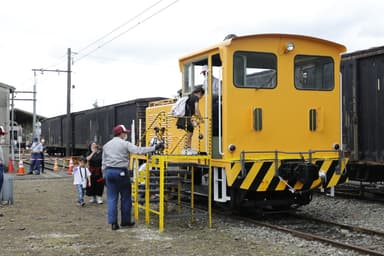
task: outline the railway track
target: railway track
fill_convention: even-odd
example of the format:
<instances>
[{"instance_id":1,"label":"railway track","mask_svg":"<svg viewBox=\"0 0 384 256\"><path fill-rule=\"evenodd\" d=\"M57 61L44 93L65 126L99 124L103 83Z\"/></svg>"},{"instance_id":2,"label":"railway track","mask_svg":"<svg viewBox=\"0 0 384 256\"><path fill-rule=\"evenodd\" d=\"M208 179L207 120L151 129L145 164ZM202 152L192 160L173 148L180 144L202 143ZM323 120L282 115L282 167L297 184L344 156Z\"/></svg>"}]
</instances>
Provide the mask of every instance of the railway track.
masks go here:
<instances>
[{"instance_id":1,"label":"railway track","mask_svg":"<svg viewBox=\"0 0 384 256\"><path fill-rule=\"evenodd\" d=\"M384 255L384 232L374 230L361 227L353 226L319 219L303 215L290 213L287 218L278 220L262 221L257 220L247 217L245 220L260 226L262 226L288 233L307 240L314 240L329 244L340 248L352 250L361 253L371 255Z\"/></svg>"},{"instance_id":2,"label":"railway track","mask_svg":"<svg viewBox=\"0 0 384 256\"><path fill-rule=\"evenodd\" d=\"M255 225L269 228L311 241L316 241L340 248L349 250L368 255L375 255L384 256L384 232L361 227L344 224L315 218L292 211L270 215L265 215L262 219L259 212L252 211L237 213L221 208L213 207L213 213L217 215L236 219L236 220L254 224ZM206 202L194 204L201 210L206 209Z\"/></svg>"},{"instance_id":3,"label":"railway track","mask_svg":"<svg viewBox=\"0 0 384 256\"><path fill-rule=\"evenodd\" d=\"M58 170L54 170L55 160L49 158L44 161L44 172L39 175L32 175L16 176L17 179L24 179L28 177L32 179L46 179L46 178L50 179L63 178L71 177L71 175L68 175L67 170L68 168L67 163L68 162L63 159L59 159L57 160L57 164ZM26 173L28 172L30 163L32 161L28 160L23 161L25 172Z\"/></svg>"},{"instance_id":4,"label":"railway track","mask_svg":"<svg viewBox=\"0 0 384 256\"><path fill-rule=\"evenodd\" d=\"M343 184L336 187L335 191L335 195L340 197L360 200L372 202L384 203L384 185L382 184L366 184L353 183L349 184Z\"/></svg>"}]
</instances>

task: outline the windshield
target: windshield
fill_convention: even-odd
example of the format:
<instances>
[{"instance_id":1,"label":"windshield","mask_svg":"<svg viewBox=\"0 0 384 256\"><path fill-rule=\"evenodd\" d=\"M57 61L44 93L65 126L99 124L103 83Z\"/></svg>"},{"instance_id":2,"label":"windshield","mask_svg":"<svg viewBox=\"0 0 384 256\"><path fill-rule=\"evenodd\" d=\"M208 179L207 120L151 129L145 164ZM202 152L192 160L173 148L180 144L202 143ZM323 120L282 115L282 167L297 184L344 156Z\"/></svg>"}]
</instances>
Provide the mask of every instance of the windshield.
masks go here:
<instances>
[{"instance_id":1,"label":"windshield","mask_svg":"<svg viewBox=\"0 0 384 256\"><path fill-rule=\"evenodd\" d=\"M277 75L277 59L275 55L271 53L248 52L244 51L237 51L234 55L233 69L234 71L234 83L236 87L259 88L272 88L276 87Z\"/></svg>"}]
</instances>

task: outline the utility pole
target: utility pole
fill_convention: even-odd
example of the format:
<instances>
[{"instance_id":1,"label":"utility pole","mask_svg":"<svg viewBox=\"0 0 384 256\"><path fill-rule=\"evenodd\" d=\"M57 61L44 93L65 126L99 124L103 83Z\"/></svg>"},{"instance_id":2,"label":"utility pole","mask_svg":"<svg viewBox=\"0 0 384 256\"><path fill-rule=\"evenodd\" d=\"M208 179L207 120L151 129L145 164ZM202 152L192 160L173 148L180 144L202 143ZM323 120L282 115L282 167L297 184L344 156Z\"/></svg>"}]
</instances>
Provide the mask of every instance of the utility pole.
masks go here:
<instances>
[{"instance_id":1,"label":"utility pole","mask_svg":"<svg viewBox=\"0 0 384 256\"><path fill-rule=\"evenodd\" d=\"M70 114L71 110L71 48L68 48L67 53L68 60L67 67L67 117L66 115L67 122L67 136L66 151L66 155L67 157L70 156L70 146L73 141L72 140L71 118Z\"/></svg>"},{"instance_id":2,"label":"utility pole","mask_svg":"<svg viewBox=\"0 0 384 256\"><path fill-rule=\"evenodd\" d=\"M36 71L34 71L34 77L33 94L33 124L32 128L33 132L32 133L32 137L35 137L36 135Z\"/></svg>"},{"instance_id":3,"label":"utility pole","mask_svg":"<svg viewBox=\"0 0 384 256\"><path fill-rule=\"evenodd\" d=\"M67 113L66 117L67 131L66 156L70 156L70 149L72 142L72 131L70 114L71 110L70 108L71 100L71 52L71 48L68 48L68 57L67 70L51 69L32 69L35 73L34 94L35 96L36 92L36 71L40 71L41 73L46 72L48 72L67 73ZM34 125L33 129L35 134L35 132L36 118L34 113L33 125ZM36 101L34 95L34 102ZM35 104L34 106L34 112L35 110Z\"/></svg>"},{"instance_id":4,"label":"utility pole","mask_svg":"<svg viewBox=\"0 0 384 256\"><path fill-rule=\"evenodd\" d=\"M36 100L34 96L33 95L31 100L31 98L20 98L16 99L16 95L14 95L19 93L24 94L31 94L35 95L35 89L34 87L34 91L12 91L12 109L11 113L12 115L11 119L12 125L12 136L15 136L14 135L14 127L15 129L14 122L15 118L14 107L14 101L34 101L34 105ZM18 134L18 135L17 139L19 148L18 153L19 153L18 156L20 160L21 158L21 151L22 135ZM12 158L14 161L14 154L13 137L12 138ZM35 127L33 127L33 132L32 136L34 136L35 131ZM34 119L33 119L35 122L35 106L34 109Z\"/></svg>"}]
</instances>

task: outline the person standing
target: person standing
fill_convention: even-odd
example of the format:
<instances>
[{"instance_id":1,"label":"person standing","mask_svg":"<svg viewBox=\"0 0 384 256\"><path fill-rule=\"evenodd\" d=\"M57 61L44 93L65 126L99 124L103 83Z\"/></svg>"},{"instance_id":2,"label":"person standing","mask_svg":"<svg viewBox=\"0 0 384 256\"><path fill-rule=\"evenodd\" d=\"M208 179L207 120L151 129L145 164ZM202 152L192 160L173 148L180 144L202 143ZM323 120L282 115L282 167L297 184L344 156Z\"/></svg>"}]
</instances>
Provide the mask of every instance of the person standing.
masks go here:
<instances>
[{"instance_id":1,"label":"person standing","mask_svg":"<svg viewBox=\"0 0 384 256\"><path fill-rule=\"evenodd\" d=\"M78 195L78 204L79 206L83 206L85 205L84 198L84 193L87 186L91 187L91 180L90 178L91 174L87 167L86 168L87 160L85 157L81 157L80 162L79 160L79 165L76 165L73 170L73 175L74 179L73 180L73 184L76 186Z\"/></svg>"},{"instance_id":2,"label":"person standing","mask_svg":"<svg viewBox=\"0 0 384 256\"><path fill-rule=\"evenodd\" d=\"M188 155L195 155L199 152L191 148L192 138L195 126L199 125L199 122L203 123L203 119L199 109L199 100L204 96L205 92L204 88L201 86L196 86L192 92L192 93L188 98L186 102L185 111L185 116L178 119L176 124L178 129L182 129L187 131L187 135L185 148L182 150L181 154ZM192 117L196 118L192 123Z\"/></svg>"},{"instance_id":3,"label":"person standing","mask_svg":"<svg viewBox=\"0 0 384 256\"><path fill-rule=\"evenodd\" d=\"M36 175L39 175L40 173L40 172L41 152L43 151L43 147L41 143L41 141L40 143L37 137L33 138L33 142L31 146L31 162L28 174L33 174L33 171L36 170Z\"/></svg>"},{"instance_id":4,"label":"person standing","mask_svg":"<svg viewBox=\"0 0 384 256\"><path fill-rule=\"evenodd\" d=\"M107 195L108 223L111 224L112 230L116 230L120 228L117 219L117 206L119 197L120 195L121 221L121 226L132 226L135 224L131 219L131 209L132 205L131 190L131 183L130 176L128 172L129 157L129 153L142 154L153 152L162 148L162 143L151 147L140 147L126 141L129 130L126 129L124 125L118 125L113 128L113 135L114 137L103 146L102 161L102 170L104 171L106 179Z\"/></svg>"},{"instance_id":5,"label":"person standing","mask_svg":"<svg viewBox=\"0 0 384 256\"><path fill-rule=\"evenodd\" d=\"M1 145L3 140L3 136L7 134L7 133L3 127L4 126L0 126L0 191L1 191L3 183L3 179L4 179L3 175L4 171L4 158L3 151Z\"/></svg>"},{"instance_id":6,"label":"person standing","mask_svg":"<svg viewBox=\"0 0 384 256\"><path fill-rule=\"evenodd\" d=\"M101 166L102 168L102 152L100 146L94 142L90 144L88 153L86 158L88 161L89 170L91 174L91 186L87 188L86 194L91 197L90 201L91 203L95 203L102 204L103 202L102 198L104 187L104 183L102 171Z\"/></svg>"}]
</instances>

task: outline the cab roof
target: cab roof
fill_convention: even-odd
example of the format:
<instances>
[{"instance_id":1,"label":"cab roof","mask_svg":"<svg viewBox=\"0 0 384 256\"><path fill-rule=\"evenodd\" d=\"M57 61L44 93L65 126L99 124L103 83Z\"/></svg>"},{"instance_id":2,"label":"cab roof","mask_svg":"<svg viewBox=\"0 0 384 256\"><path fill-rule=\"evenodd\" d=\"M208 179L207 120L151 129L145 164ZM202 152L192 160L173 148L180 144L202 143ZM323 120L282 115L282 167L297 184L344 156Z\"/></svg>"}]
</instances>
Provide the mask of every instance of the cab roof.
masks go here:
<instances>
[{"instance_id":1,"label":"cab roof","mask_svg":"<svg viewBox=\"0 0 384 256\"><path fill-rule=\"evenodd\" d=\"M309 41L317 42L328 45L337 49L341 53L346 51L346 47L343 45L334 42L319 38L308 36L293 34L277 34L270 33L272 34L257 34L242 36L237 36L223 41L217 44L192 53L182 57L179 60L180 63L186 60L215 51L219 50L221 48L229 46L234 42L247 39L252 39L275 38L286 38L299 39Z\"/></svg>"}]
</instances>

